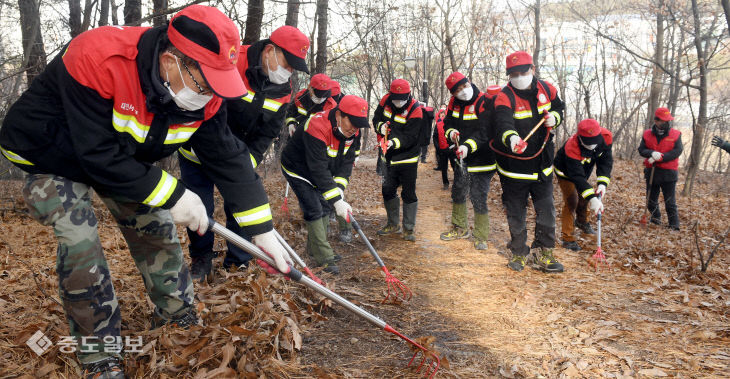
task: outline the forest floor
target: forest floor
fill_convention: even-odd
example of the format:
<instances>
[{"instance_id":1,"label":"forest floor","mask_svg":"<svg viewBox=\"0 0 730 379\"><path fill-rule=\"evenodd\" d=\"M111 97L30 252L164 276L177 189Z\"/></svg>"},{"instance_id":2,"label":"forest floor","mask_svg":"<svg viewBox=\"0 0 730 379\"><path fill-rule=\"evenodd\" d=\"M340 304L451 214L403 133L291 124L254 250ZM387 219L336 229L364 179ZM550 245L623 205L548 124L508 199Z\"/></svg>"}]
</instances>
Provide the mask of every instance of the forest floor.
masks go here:
<instances>
[{"instance_id":1,"label":"forest floor","mask_svg":"<svg viewBox=\"0 0 730 379\"><path fill-rule=\"evenodd\" d=\"M385 287L384 277L357 234L350 245L338 242L334 222L329 238L336 252L343 256L338 277L315 270L329 287L410 337L433 337L431 346L443 357L438 377L606 377L730 377L730 240L719 244L730 224L730 193L727 175L701 172L696 179L693 197L678 197L682 229L679 233L657 225L639 225L646 199L642 173L637 162L617 161L605 203L602 246L612 267L596 272L587 260L595 252L595 238L581 235L582 252L557 248L554 253L566 269L562 274L547 274L528 268L519 273L507 269L506 243L509 239L498 177L494 178L489 196L491 230L489 250L475 251L472 240L440 241L439 236L450 224L450 192L442 189L440 173L432 170L433 163L420 164L418 183L419 209L415 243L404 242L399 236L378 237L375 232L386 220L380 193L380 178L374 172L374 159L362 158L355 169L346 195L361 226L393 275L409 286L415 296L407 303L381 304ZM220 270L222 255L216 258L217 273L208 283L196 285L197 306L206 325L183 331L166 328L148 331L152 305L115 222L97 198L100 233L122 309L122 336L143 337L141 352L128 352L125 367L129 377L219 377L416 378L420 375L405 367L411 354L407 344L297 284L264 274L256 268L230 273ZM0 215L0 377L77 377L79 369L72 354L63 352L57 342L69 332L58 298L55 265L56 242L52 230L33 221L24 211L19 182L7 182ZM306 233L294 195L289 196L290 220L281 210L285 181L273 168L265 178L277 228L304 259ZM54 343L40 358L25 343L38 329ZM717 251L706 272L700 272L699 250L705 259L715 247ZM556 184L555 201L558 224L563 199ZM534 230L534 213L528 209L528 231ZM215 247L222 252L226 246L218 239ZM185 245L186 234L179 228L179 235ZM224 221L220 209L215 218Z\"/></svg>"}]
</instances>

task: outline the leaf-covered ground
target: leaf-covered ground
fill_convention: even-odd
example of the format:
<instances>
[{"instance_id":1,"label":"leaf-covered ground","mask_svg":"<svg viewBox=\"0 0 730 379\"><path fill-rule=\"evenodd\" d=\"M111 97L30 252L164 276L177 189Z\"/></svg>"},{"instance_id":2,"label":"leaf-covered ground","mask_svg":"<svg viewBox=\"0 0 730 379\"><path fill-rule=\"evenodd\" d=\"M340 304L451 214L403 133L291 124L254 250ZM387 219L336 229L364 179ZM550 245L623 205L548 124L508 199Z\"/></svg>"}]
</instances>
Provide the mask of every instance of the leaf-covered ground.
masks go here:
<instances>
[{"instance_id":1,"label":"leaf-covered ground","mask_svg":"<svg viewBox=\"0 0 730 379\"><path fill-rule=\"evenodd\" d=\"M492 233L488 251L474 251L471 241L440 242L439 233L447 229L450 217L450 193L441 189L439 173L432 170L432 163L420 164L418 184L419 208L416 243L407 243L395 236L377 237L375 232L384 220L379 177L375 175L372 158L359 161L346 195L367 235L395 277L407 284L415 294L410 303L381 304L386 281L359 237L348 245L336 242L335 223L329 239L342 258L339 277L317 272L334 290L414 339L434 336L433 346L442 356L443 365L438 377L652 377L730 377L730 242L721 243L706 273L700 272L698 249L706 258L727 231L730 211L728 176L702 172L698 177L693 196L678 198L683 231L674 233L661 226L639 226L645 200L643 180L637 162L617 162L607 198L603 229L603 247L612 269L596 272L586 259L594 253L594 240L583 236L581 253L557 249L555 254L566 267L565 274L550 275L528 269L520 273L509 271L504 247L509 235L500 201L501 191L498 178L493 181L489 199ZM209 283L196 286L197 305L205 325L186 331L164 329L149 331L151 306L124 242L107 210L97 201L100 231L122 308L124 336L143 337L141 352L129 354L125 363L129 377L294 377L354 377L419 377L405 367L411 353L405 343L293 282L265 275L256 268L230 273L218 269ZM18 182L3 182L0 228L0 377L77 377L79 368L72 356L61 352L55 344L39 358L24 342L39 329L54 342L69 332L62 309L56 302L55 241L52 231L31 220L23 211ZM289 199L290 220L280 211L285 183L278 170L271 169L265 177L278 228L304 258L305 231L294 196ZM558 217L563 203L556 185L555 197ZM219 240L216 249L226 249Z\"/></svg>"}]
</instances>

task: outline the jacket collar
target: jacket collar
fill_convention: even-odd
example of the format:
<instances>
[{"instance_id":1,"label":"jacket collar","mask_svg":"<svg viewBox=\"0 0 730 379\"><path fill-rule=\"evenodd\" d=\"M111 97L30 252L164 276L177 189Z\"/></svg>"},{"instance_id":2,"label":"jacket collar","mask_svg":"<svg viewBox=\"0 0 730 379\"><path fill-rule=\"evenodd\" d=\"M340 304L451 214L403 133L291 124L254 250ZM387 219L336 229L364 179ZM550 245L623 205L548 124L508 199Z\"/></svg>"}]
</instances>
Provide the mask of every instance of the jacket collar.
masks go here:
<instances>
[{"instance_id":1,"label":"jacket collar","mask_svg":"<svg viewBox=\"0 0 730 379\"><path fill-rule=\"evenodd\" d=\"M291 79L282 84L277 84L270 82L262 67L263 63L261 57L263 50L271 41L267 39L256 42L249 47L246 55L248 66L245 72L246 77L250 86L253 91L263 93L270 98L278 98L286 96L290 94L292 90L291 83Z\"/></svg>"}]
</instances>

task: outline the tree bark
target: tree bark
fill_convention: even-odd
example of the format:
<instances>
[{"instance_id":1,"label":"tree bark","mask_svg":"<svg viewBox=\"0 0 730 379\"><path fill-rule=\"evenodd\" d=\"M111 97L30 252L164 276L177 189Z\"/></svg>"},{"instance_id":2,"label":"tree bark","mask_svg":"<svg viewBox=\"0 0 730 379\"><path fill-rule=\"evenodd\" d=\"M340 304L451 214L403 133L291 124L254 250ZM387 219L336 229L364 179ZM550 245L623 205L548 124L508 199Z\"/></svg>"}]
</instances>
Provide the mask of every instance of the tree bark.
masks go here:
<instances>
[{"instance_id":1,"label":"tree bark","mask_svg":"<svg viewBox=\"0 0 730 379\"><path fill-rule=\"evenodd\" d=\"M99 17L98 26L104 26L108 25L109 19L110 0L101 0L100 4Z\"/></svg>"},{"instance_id":2,"label":"tree bark","mask_svg":"<svg viewBox=\"0 0 730 379\"><path fill-rule=\"evenodd\" d=\"M81 33L81 11L80 0L68 0L69 12L69 19L68 23L69 25L71 38L75 37Z\"/></svg>"},{"instance_id":3,"label":"tree bark","mask_svg":"<svg viewBox=\"0 0 730 379\"><path fill-rule=\"evenodd\" d=\"M118 10L119 6L116 2L115 0L110 0L111 8L111 13L112 25L118 25L120 24L118 18Z\"/></svg>"},{"instance_id":4,"label":"tree bark","mask_svg":"<svg viewBox=\"0 0 730 379\"><path fill-rule=\"evenodd\" d=\"M539 62L541 46L541 42L540 40L541 36L540 31L540 13L541 7L540 0L536 0L534 11L534 22L535 44L535 48L533 54L533 63L535 67L535 75L539 78L539 68L540 70Z\"/></svg>"},{"instance_id":5,"label":"tree bark","mask_svg":"<svg viewBox=\"0 0 730 379\"><path fill-rule=\"evenodd\" d=\"M728 23L729 28L728 32L730 33L730 0L721 0L721 2L724 12L726 19L727 25Z\"/></svg>"},{"instance_id":6,"label":"tree bark","mask_svg":"<svg viewBox=\"0 0 730 379\"><path fill-rule=\"evenodd\" d=\"M300 0L287 0L287 12L285 21L285 25L297 27L298 25L298 18L299 14Z\"/></svg>"},{"instance_id":7,"label":"tree bark","mask_svg":"<svg viewBox=\"0 0 730 379\"><path fill-rule=\"evenodd\" d=\"M168 0L153 0L153 13L157 14L162 12L168 8ZM165 25L167 18L164 14L153 18L153 25L156 27Z\"/></svg>"},{"instance_id":8,"label":"tree bark","mask_svg":"<svg viewBox=\"0 0 730 379\"><path fill-rule=\"evenodd\" d=\"M327 59L327 31L328 9L328 0L317 0L317 8L316 6L318 32L317 39L317 51L315 61L315 66L314 73L323 73L326 71Z\"/></svg>"},{"instance_id":9,"label":"tree bark","mask_svg":"<svg viewBox=\"0 0 730 379\"><path fill-rule=\"evenodd\" d=\"M252 44L260 39L261 30L264 8L264 0L249 0L248 5L248 12L246 20L246 25L245 34L241 44L248 45Z\"/></svg>"},{"instance_id":10,"label":"tree bark","mask_svg":"<svg viewBox=\"0 0 730 379\"><path fill-rule=\"evenodd\" d=\"M654 57L654 61L650 91L648 106L647 119L646 125L651 125L654 117L654 112L659 106L659 95L662 90L663 78L663 72L659 66L662 62L664 55L664 18L663 13L664 9L664 0L659 0L657 5L656 16L656 35Z\"/></svg>"},{"instance_id":11,"label":"tree bark","mask_svg":"<svg viewBox=\"0 0 730 379\"><path fill-rule=\"evenodd\" d=\"M124 15L124 21L126 25L136 24L141 18L141 0L126 0L123 11Z\"/></svg>"},{"instance_id":12,"label":"tree bark","mask_svg":"<svg viewBox=\"0 0 730 379\"><path fill-rule=\"evenodd\" d=\"M46 67L46 57L40 25L39 3L35 0L18 0L24 57L24 67L26 71L27 82L29 86L34 78L40 74Z\"/></svg>"}]
</instances>

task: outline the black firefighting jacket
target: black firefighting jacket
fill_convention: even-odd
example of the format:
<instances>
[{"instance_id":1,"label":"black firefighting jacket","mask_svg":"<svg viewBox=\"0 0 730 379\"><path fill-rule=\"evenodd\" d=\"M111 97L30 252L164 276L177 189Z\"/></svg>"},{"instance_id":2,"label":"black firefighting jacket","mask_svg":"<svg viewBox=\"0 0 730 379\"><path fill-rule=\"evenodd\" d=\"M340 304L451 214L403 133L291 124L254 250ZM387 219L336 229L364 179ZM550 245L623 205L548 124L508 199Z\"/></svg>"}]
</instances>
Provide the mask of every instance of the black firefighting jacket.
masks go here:
<instances>
[{"instance_id":1,"label":"black firefighting jacket","mask_svg":"<svg viewBox=\"0 0 730 379\"><path fill-rule=\"evenodd\" d=\"M496 170L494 152L488 147L488 137L489 119L491 115L490 102L484 93L480 92L476 86L472 83L473 91L472 99L464 101L452 96L449 102L444 120L444 134L448 141L452 142L449 138L451 131L459 131L459 144L467 146L469 150L465 162L469 173L490 172Z\"/></svg>"},{"instance_id":2,"label":"black firefighting jacket","mask_svg":"<svg viewBox=\"0 0 730 379\"><path fill-rule=\"evenodd\" d=\"M597 184L603 184L608 187L610 180L613 165L612 148L612 133L604 128L602 128L600 133L603 138L603 142L597 145L594 150L589 150L582 146L576 133L570 137L563 147L560 148L556 154L554 161L554 167L556 175L560 178L566 179L573 182L578 192L584 199L589 200L595 196L595 191L588 181L594 167L596 168L596 177Z\"/></svg>"},{"instance_id":3,"label":"black firefighting jacket","mask_svg":"<svg viewBox=\"0 0 730 379\"><path fill-rule=\"evenodd\" d=\"M389 92L381 100L373 115L372 122L374 129L379 136L384 137L380 129L381 124L389 121L389 130L387 138L389 141L393 141L393 146L385 153L385 158L388 163L393 165L398 164L417 164L420 153L420 142L419 138L425 120L422 112L422 108L416 100L411 98L404 107L400 109L396 109L390 98Z\"/></svg>"}]
</instances>

